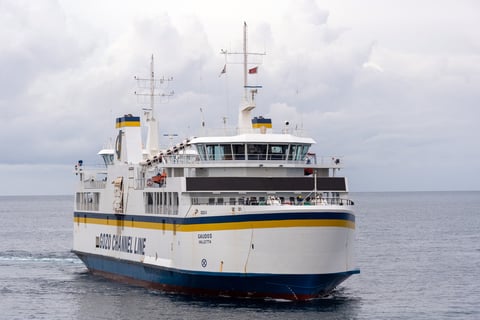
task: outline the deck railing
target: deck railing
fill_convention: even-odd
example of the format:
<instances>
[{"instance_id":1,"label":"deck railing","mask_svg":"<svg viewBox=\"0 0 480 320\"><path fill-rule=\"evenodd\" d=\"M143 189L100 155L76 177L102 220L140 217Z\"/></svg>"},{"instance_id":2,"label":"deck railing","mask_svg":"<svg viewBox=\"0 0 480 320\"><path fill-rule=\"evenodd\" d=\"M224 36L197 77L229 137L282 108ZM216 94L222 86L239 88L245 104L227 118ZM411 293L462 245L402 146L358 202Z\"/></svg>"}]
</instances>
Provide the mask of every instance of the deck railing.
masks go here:
<instances>
[{"instance_id":1,"label":"deck railing","mask_svg":"<svg viewBox=\"0 0 480 320\"><path fill-rule=\"evenodd\" d=\"M289 205L287 206L316 205L322 205L326 206L330 205L349 206L353 206L354 204L353 200L336 197L325 197L314 199L305 199L297 197L288 197L288 199L284 197L272 197L268 198L258 197L241 198L205 197L191 197L191 205L227 206L234 205L263 206L267 205L278 206L282 206Z\"/></svg>"},{"instance_id":2,"label":"deck railing","mask_svg":"<svg viewBox=\"0 0 480 320\"><path fill-rule=\"evenodd\" d=\"M83 185L84 189L105 189L106 185L106 182L102 180L86 180L88 181L84 181Z\"/></svg>"},{"instance_id":3,"label":"deck railing","mask_svg":"<svg viewBox=\"0 0 480 320\"><path fill-rule=\"evenodd\" d=\"M335 156L324 156L318 157L316 163L307 163L302 160L294 160L284 155L249 155L247 160L243 154L240 156L234 156L231 158L226 157L221 159L213 159L203 160L197 155L179 155L164 155L161 159L159 158L154 161L150 160L145 163L154 165L161 161L169 165L201 164L217 164L221 163L230 164L234 162L244 164L250 163L253 164L269 164L267 163L282 165L286 164L289 165L293 164L304 167L316 167L318 166L332 168L343 168L343 158Z\"/></svg>"}]
</instances>

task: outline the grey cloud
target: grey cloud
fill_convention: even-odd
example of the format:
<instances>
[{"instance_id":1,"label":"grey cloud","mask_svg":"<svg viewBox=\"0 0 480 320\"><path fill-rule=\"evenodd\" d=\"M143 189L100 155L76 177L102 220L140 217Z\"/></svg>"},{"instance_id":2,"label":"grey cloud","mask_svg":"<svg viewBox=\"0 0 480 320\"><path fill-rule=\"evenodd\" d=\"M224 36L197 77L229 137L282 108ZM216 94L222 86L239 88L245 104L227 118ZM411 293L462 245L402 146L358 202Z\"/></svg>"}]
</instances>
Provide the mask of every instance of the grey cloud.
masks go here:
<instances>
[{"instance_id":1,"label":"grey cloud","mask_svg":"<svg viewBox=\"0 0 480 320\"><path fill-rule=\"evenodd\" d=\"M292 2L268 17L246 16L259 22L249 24L250 50L267 51L257 79L262 85L254 114L271 116L277 128L287 118L298 128L304 128L318 143L314 150L320 155L343 155L348 166L347 170L354 190L414 188L412 177L422 181L421 188L436 187L441 173L445 181L441 188L480 187L467 178L461 179L456 175L467 176L479 171L478 118L480 63L475 37L480 28L465 29L466 22L449 26L449 40L458 34L454 49L440 39L433 37L430 50L428 44L416 45L434 31L440 33L446 27L430 23L420 39L411 38L418 17L412 14L410 31L393 30L388 20L389 11L380 5L379 15L370 16L347 2L325 9L314 1ZM217 77L224 63L220 48L241 50L241 26L243 21L219 20L222 24L212 26L202 13L179 17L171 9L154 7L147 13L128 14L128 7L121 6L122 16L116 20L92 21L76 12L82 4L56 1L28 3L2 1L0 5L0 39L5 45L0 54L0 105L4 118L0 128L1 164L27 164L15 167L16 174L34 165L70 164L78 159L98 163L96 152L115 134L114 118L125 113L140 113L141 105L133 94L137 87L132 76L148 76L150 54L155 54L156 75L174 76L171 88L176 92L167 104L157 104L160 133L175 132L182 136L198 134L200 127L200 107L209 127L223 127L222 117L227 116L229 125L236 124L237 110L242 93L240 67L231 64L227 76ZM346 6L355 9L360 23L347 15L347 22L338 19L338 10ZM213 38L206 30L220 30L222 41ZM383 30L377 30L380 14ZM7 173L8 166L0 168Z\"/></svg>"}]
</instances>

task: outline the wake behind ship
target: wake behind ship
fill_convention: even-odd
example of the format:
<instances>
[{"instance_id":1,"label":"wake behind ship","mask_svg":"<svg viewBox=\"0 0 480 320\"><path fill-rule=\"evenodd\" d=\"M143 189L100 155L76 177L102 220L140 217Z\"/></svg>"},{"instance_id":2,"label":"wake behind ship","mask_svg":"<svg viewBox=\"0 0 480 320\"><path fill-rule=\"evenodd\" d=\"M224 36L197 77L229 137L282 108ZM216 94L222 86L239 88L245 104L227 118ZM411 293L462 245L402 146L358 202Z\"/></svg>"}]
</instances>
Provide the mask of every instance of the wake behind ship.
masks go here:
<instances>
[{"instance_id":1,"label":"wake behind ship","mask_svg":"<svg viewBox=\"0 0 480 320\"><path fill-rule=\"evenodd\" d=\"M141 135L141 117L127 114L116 119L115 126L118 131L115 146L98 152L106 165L101 169L89 169L80 160L76 167L79 183L75 197L73 250L93 274L167 291L198 295L307 300L327 295L339 284L353 274L358 273L353 259L355 220L352 201L348 197L347 179L337 175L343 161L336 157L318 157L309 151L315 140L297 135L286 125L278 132L273 131L272 119L250 116L255 107L254 97L258 90L247 85L247 53L244 48L245 98L240 108L237 132L231 135L193 137L165 150L158 149L158 130L154 112L152 84L152 104L144 119L149 131L144 145ZM151 81L154 82L152 57Z\"/></svg>"}]
</instances>

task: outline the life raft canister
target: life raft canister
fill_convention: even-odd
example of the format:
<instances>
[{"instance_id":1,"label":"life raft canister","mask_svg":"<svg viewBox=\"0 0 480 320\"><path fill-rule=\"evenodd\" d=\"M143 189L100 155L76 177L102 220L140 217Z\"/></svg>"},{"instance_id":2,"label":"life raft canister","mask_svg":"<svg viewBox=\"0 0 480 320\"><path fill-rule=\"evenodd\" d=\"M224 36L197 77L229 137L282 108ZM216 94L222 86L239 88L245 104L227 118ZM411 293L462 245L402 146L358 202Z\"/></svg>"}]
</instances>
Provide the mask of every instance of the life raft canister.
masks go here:
<instances>
[{"instance_id":1,"label":"life raft canister","mask_svg":"<svg viewBox=\"0 0 480 320\"><path fill-rule=\"evenodd\" d=\"M164 183L167 176L165 172L162 172L162 174L158 174L158 175L152 177L151 179L153 183L162 184Z\"/></svg>"}]
</instances>

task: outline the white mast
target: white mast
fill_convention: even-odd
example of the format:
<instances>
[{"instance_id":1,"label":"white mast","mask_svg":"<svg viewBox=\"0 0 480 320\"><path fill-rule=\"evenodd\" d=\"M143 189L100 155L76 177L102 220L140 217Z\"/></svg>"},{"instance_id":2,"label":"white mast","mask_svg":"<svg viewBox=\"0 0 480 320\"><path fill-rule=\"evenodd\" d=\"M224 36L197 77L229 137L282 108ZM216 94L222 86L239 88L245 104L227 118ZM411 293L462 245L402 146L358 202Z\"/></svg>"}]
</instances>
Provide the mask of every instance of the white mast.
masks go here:
<instances>
[{"instance_id":1,"label":"white mast","mask_svg":"<svg viewBox=\"0 0 480 320\"><path fill-rule=\"evenodd\" d=\"M239 133L245 133L251 131L251 111L256 107L253 99L249 101L248 92L248 62L247 39L247 25L244 21L243 42L243 51L244 85L244 97L242 102L240 106L239 115Z\"/></svg>"},{"instance_id":2,"label":"white mast","mask_svg":"<svg viewBox=\"0 0 480 320\"><path fill-rule=\"evenodd\" d=\"M173 95L173 91L167 94L163 93L157 94L155 93L156 83L158 80L160 85L166 81L170 81L174 79L170 78L166 79L164 78L157 80L155 79L154 70L154 58L153 53L151 57L150 75L150 79L144 79L136 77L134 78L138 81L149 81L149 92L141 92L139 93L135 92L136 95L141 96L150 96L150 103L149 108L143 108L144 112L146 124L148 129L146 143L146 150L149 156L155 155L159 153L158 130L158 126L157 122L155 118L155 113L154 108L155 104L154 97L159 96L167 97Z\"/></svg>"},{"instance_id":3,"label":"white mast","mask_svg":"<svg viewBox=\"0 0 480 320\"><path fill-rule=\"evenodd\" d=\"M247 90L248 82L248 72L247 74L248 68L248 60L247 41L248 43L247 35L248 29L246 22L244 22L243 39L243 54L244 62L243 60L244 82L244 100L247 101L248 99L248 88Z\"/></svg>"},{"instance_id":4,"label":"white mast","mask_svg":"<svg viewBox=\"0 0 480 320\"><path fill-rule=\"evenodd\" d=\"M152 156L158 153L159 149L158 136L158 126L155 118L154 105L155 86L154 69L154 58L152 53L151 62L151 67L150 90L150 111L145 111L146 119L148 126L148 131L146 143L146 148L149 153Z\"/></svg>"},{"instance_id":5,"label":"white mast","mask_svg":"<svg viewBox=\"0 0 480 320\"><path fill-rule=\"evenodd\" d=\"M244 21L243 38L243 50L241 53L235 52L227 52L226 50L222 50L221 53L226 55L231 54L242 54L243 56L244 89L244 95L243 100L240 105L239 113L238 128L239 133L244 133L252 131L251 118L251 111L256 107L254 99L254 96L257 92L257 88L261 88L261 86L248 86L248 55L265 55L265 53L249 53L247 45L248 44L247 33L247 25ZM250 90L251 95L248 94Z\"/></svg>"}]
</instances>

